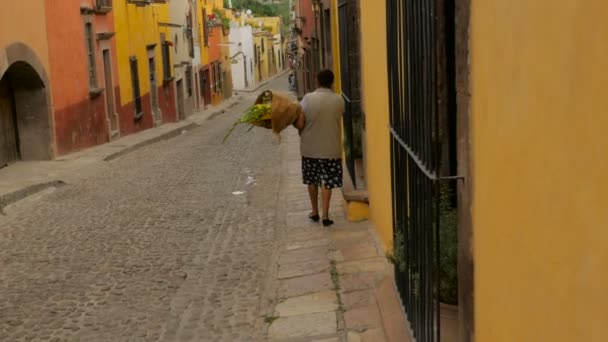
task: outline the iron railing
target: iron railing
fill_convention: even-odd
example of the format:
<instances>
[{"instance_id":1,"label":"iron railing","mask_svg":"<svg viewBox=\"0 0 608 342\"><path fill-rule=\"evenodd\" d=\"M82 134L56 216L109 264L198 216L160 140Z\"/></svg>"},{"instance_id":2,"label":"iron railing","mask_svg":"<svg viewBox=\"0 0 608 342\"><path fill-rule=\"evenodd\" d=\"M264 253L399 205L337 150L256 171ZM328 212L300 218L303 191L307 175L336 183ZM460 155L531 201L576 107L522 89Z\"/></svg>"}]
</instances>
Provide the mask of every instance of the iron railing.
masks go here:
<instances>
[{"instance_id":1,"label":"iron railing","mask_svg":"<svg viewBox=\"0 0 608 342\"><path fill-rule=\"evenodd\" d=\"M395 268L397 286L417 342L434 342L440 340L438 287L439 243L438 233L439 221L438 205L439 197L439 147L435 79L434 0L387 0L388 71L389 82L391 150L392 175L393 217L397 264Z\"/></svg>"},{"instance_id":2,"label":"iron railing","mask_svg":"<svg viewBox=\"0 0 608 342\"><path fill-rule=\"evenodd\" d=\"M112 8L112 0L96 0L96 4L98 9Z\"/></svg>"},{"instance_id":3,"label":"iron railing","mask_svg":"<svg viewBox=\"0 0 608 342\"><path fill-rule=\"evenodd\" d=\"M358 28L355 19L357 11L355 4L349 0L340 0L338 4L339 37L340 49L340 68L342 95L345 101L345 112L343 118L344 148L345 154L345 163L354 187L357 188L356 161L362 158L362 128L359 81L356 71L359 67L358 63L359 53L359 48L356 43L354 38Z\"/></svg>"},{"instance_id":4,"label":"iron railing","mask_svg":"<svg viewBox=\"0 0 608 342\"><path fill-rule=\"evenodd\" d=\"M345 112L343 116L344 149L345 153L345 163L354 187L357 188L356 171L356 160L360 158L360 146L357 146L357 139L355 127L355 114L360 101L354 101L342 92L342 96L345 102Z\"/></svg>"}]
</instances>

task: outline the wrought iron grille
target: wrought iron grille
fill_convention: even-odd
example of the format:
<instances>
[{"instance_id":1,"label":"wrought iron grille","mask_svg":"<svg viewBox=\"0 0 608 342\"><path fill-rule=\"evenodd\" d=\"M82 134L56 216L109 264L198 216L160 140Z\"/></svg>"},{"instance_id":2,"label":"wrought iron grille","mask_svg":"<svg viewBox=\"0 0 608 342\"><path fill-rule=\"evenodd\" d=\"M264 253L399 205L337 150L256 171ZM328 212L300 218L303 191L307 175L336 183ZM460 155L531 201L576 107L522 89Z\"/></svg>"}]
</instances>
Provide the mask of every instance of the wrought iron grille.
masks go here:
<instances>
[{"instance_id":1,"label":"wrought iron grille","mask_svg":"<svg viewBox=\"0 0 608 342\"><path fill-rule=\"evenodd\" d=\"M112 0L96 0L97 8L111 8L112 6Z\"/></svg>"},{"instance_id":2,"label":"wrought iron grille","mask_svg":"<svg viewBox=\"0 0 608 342\"><path fill-rule=\"evenodd\" d=\"M417 342L439 341L439 307L437 278L439 242L438 234L439 220L438 208L439 192L438 180L439 160L437 97L435 82L435 0L387 0L387 37L390 110L391 154L392 171L393 217L395 240L396 282Z\"/></svg>"},{"instance_id":3,"label":"wrought iron grille","mask_svg":"<svg viewBox=\"0 0 608 342\"><path fill-rule=\"evenodd\" d=\"M357 187L356 165L356 160L362 158L361 121L361 109L358 74L351 72L354 70L359 70L358 59L359 47L353 44L356 40L356 34L358 27L356 16L356 5L349 0L340 0L338 7L339 27L340 59L340 70L341 78L342 96L345 102L345 112L343 118L344 148L345 152L345 163L354 187Z\"/></svg>"}]
</instances>

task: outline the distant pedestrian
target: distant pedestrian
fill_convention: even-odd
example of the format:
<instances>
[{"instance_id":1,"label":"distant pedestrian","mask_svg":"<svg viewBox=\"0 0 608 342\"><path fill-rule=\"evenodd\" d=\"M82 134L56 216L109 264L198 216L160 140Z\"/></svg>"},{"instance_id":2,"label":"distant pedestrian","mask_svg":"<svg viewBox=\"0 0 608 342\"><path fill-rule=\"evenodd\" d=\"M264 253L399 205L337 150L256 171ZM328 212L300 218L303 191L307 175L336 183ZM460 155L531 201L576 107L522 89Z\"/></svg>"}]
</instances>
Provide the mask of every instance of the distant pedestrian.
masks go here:
<instances>
[{"instance_id":1,"label":"distant pedestrian","mask_svg":"<svg viewBox=\"0 0 608 342\"><path fill-rule=\"evenodd\" d=\"M289 75L288 81L289 80L290 91L295 92L296 90L295 80L295 76L292 70Z\"/></svg>"},{"instance_id":2,"label":"distant pedestrian","mask_svg":"<svg viewBox=\"0 0 608 342\"><path fill-rule=\"evenodd\" d=\"M301 102L302 111L299 118L294 125L299 130L301 139L300 146L302 158L302 165L303 183L307 185L312 208L309 218L315 222L319 222L318 193L320 187L322 194L322 222L324 226L329 226L334 223L329 217L329 211L332 189L342 187L342 170L341 119L345 109L345 103L341 96L333 92L334 74L329 70L324 70L319 73L317 77L319 88L313 92L305 95Z\"/></svg>"}]
</instances>

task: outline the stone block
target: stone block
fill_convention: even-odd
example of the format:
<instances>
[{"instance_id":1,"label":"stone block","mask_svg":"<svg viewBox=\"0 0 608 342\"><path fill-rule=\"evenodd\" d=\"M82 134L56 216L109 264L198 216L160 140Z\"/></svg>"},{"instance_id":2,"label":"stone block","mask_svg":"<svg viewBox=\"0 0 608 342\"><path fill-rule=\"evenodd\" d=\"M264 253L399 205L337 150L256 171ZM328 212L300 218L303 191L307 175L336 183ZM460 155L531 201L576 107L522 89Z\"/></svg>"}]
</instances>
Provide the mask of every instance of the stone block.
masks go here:
<instances>
[{"instance_id":1,"label":"stone block","mask_svg":"<svg viewBox=\"0 0 608 342\"><path fill-rule=\"evenodd\" d=\"M376 305L375 295L375 291L370 289L371 290L365 290L350 292L343 294L342 297L343 305L346 310L349 310L361 307L364 307Z\"/></svg>"},{"instance_id":2,"label":"stone block","mask_svg":"<svg viewBox=\"0 0 608 342\"><path fill-rule=\"evenodd\" d=\"M301 249L288 251L283 252L279 257L279 265L287 265L289 264L306 262L314 260L324 260L328 262L330 261L327 257L327 247L317 247L305 249Z\"/></svg>"},{"instance_id":3,"label":"stone block","mask_svg":"<svg viewBox=\"0 0 608 342\"><path fill-rule=\"evenodd\" d=\"M338 306L336 293L332 290L322 292L296 297L290 298L278 304L275 309L275 315L279 317L286 317L325 312L336 311Z\"/></svg>"},{"instance_id":4,"label":"stone block","mask_svg":"<svg viewBox=\"0 0 608 342\"><path fill-rule=\"evenodd\" d=\"M342 276L340 281L341 287L344 292L348 292L360 290L371 289L375 288L376 284L387 275L383 272L369 272L367 273L346 274Z\"/></svg>"},{"instance_id":5,"label":"stone block","mask_svg":"<svg viewBox=\"0 0 608 342\"><path fill-rule=\"evenodd\" d=\"M281 299L285 298L301 296L303 295L332 289L334 285L331 279L329 272L318 273L318 274L282 280L279 281L278 291L278 295Z\"/></svg>"},{"instance_id":6,"label":"stone block","mask_svg":"<svg viewBox=\"0 0 608 342\"><path fill-rule=\"evenodd\" d=\"M280 318L273 322L269 329L268 335L270 342L275 342L288 341L298 339L312 339L327 336L335 335L337 332L337 320L335 312L326 312L313 314Z\"/></svg>"},{"instance_id":7,"label":"stone block","mask_svg":"<svg viewBox=\"0 0 608 342\"><path fill-rule=\"evenodd\" d=\"M370 272L389 272L389 264L386 259L381 257L363 260L349 261L338 263L337 267L339 274L365 273Z\"/></svg>"},{"instance_id":8,"label":"stone block","mask_svg":"<svg viewBox=\"0 0 608 342\"><path fill-rule=\"evenodd\" d=\"M285 279L305 276L319 273L328 271L329 267L329 262L326 260L320 259L318 260L293 264L284 265L280 265L278 273L278 279Z\"/></svg>"},{"instance_id":9,"label":"stone block","mask_svg":"<svg viewBox=\"0 0 608 342\"><path fill-rule=\"evenodd\" d=\"M376 299L382 320L383 328L386 337L386 341L391 342L409 342L414 341L410 334L406 317L404 312L392 277L385 277L379 284L376 291Z\"/></svg>"},{"instance_id":10,"label":"stone block","mask_svg":"<svg viewBox=\"0 0 608 342\"><path fill-rule=\"evenodd\" d=\"M331 241L327 238L320 238L322 239L317 239L300 241L288 242L287 246L284 248L287 250L295 250L299 249L316 247L327 246L329 245Z\"/></svg>"},{"instance_id":11,"label":"stone block","mask_svg":"<svg viewBox=\"0 0 608 342\"><path fill-rule=\"evenodd\" d=\"M361 332L371 329L376 329L382 327L381 317L377 307L375 305L373 306L364 307L348 310L344 313L344 317L347 329L356 331Z\"/></svg>"}]
</instances>

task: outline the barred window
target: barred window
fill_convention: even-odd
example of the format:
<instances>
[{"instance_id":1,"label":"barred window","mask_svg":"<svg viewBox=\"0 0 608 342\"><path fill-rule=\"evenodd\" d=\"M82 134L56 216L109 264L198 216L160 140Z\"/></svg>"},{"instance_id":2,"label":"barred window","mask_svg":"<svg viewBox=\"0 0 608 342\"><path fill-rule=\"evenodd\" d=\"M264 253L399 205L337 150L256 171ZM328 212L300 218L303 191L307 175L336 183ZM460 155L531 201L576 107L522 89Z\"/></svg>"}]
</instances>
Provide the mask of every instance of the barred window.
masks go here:
<instances>
[{"instance_id":1,"label":"barred window","mask_svg":"<svg viewBox=\"0 0 608 342\"><path fill-rule=\"evenodd\" d=\"M91 89L94 89L98 87L97 79L96 64L93 31L92 23L85 23L85 37L87 53L88 64L89 84Z\"/></svg>"},{"instance_id":2,"label":"barred window","mask_svg":"<svg viewBox=\"0 0 608 342\"><path fill-rule=\"evenodd\" d=\"M138 59L133 55L130 59L130 67L132 84L132 88L135 107L135 119L139 119L143 116L143 112L141 99L140 88L139 72L138 67Z\"/></svg>"}]
</instances>

